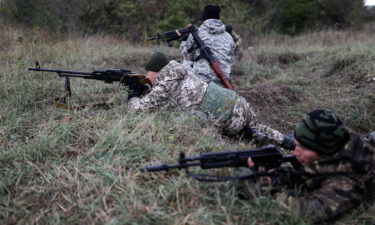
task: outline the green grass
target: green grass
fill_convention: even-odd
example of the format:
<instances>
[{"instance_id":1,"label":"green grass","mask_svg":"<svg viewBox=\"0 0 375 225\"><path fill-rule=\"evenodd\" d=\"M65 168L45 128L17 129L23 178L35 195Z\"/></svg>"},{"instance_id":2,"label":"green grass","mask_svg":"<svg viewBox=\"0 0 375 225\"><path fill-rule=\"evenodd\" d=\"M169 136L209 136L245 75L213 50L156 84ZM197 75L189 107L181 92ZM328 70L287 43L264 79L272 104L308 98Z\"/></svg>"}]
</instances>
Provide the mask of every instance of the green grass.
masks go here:
<instances>
[{"instance_id":1,"label":"green grass","mask_svg":"<svg viewBox=\"0 0 375 225\"><path fill-rule=\"evenodd\" d=\"M210 184L198 182L186 176L184 172L160 173L141 173L138 169L147 164L175 163L181 150L190 156L206 152L250 148L249 143L224 136L209 122L200 120L194 113L181 110L134 114L128 113L126 103L126 90L113 84L75 79L71 80L73 95L71 101L77 105L88 105L84 110L70 111L54 107L52 100L63 92L63 79L52 73L37 73L26 70L39 60L41 67L88 71L101 68L122 68L144 73L143 65L148 56L155 50L167 52L170 56L178 58L178 49L170 49L162 46L154 47L131 46L124 40L109 36L73 37L60 40L51 39L47 33L4 26L0 36L0 106L0 224L7 224L310 224L300 218L294 217L290 211L279 206L269 196L260 196L247 200L239 199L231 183ZM304 112L320 107L332 109L338 112L351 127L363 133L375 129L374 105L375 101L374 84L374 41L370 34L362 33L355 34L344 31L312 33L293 38L277 37L266 37L259 39L254 49L246 49L241 62L236 65L237 73L232 76L236 87L245 93L263 121L285 132L291 132L294 124ZM336 224L371 224L375 221L373 208L365 208L366 204L340 220ZM113 104L108 108L91 106L109 99L117 92L118 96Z\"/></svg>"}]
</instances>

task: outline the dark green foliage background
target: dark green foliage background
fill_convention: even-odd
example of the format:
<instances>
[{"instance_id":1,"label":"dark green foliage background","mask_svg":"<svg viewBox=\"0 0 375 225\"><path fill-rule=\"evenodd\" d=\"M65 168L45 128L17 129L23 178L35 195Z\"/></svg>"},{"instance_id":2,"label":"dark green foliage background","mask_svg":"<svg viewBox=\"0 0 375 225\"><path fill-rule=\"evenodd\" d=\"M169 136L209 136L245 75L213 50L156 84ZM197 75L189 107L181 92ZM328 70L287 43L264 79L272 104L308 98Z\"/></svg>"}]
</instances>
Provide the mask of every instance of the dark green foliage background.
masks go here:
<instances>
[{"instance_id":1,"label":"dark green foliage background","mask_svg":"<svg viewBox=\"0 0 375 225\"><path fill-rule=\"evenodd\" d=\"M110 33L120 35L134 42L155 33L183 27L190 23L199 25L203 6L212 1L190 0L171 0L167 1L147 0L100 0L96 1L86 0L1 0L0 15L9 21L31 27L39 27L58 32L72 32L77 31L90 34L97 33ZM345 28L359 25L365 20L371 19L371 10L366 10L363 0L318 0L312 1L304 0L218 0L214 2L222 7L222 18L225 23L233 24L237 32L246 37L259 33L274 31L292 34L296 34L307 29L336 28Z\"/></svg>"}]
</instances>

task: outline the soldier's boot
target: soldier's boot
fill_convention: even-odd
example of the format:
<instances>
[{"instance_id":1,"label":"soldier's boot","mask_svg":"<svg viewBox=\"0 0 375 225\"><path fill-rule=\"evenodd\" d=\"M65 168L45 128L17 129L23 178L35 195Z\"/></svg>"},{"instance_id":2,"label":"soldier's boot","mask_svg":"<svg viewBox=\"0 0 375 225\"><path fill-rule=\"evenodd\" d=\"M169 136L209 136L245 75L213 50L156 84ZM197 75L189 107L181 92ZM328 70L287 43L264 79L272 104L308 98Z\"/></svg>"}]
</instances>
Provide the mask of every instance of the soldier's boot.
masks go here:
<instances>
[{"instance_id":1,"label":"soldier's boot","mask_svg":"<svg viewBox=\"0 0 375 225\"><path fill-rule=\"evenodd\" d=\"M253 128L244 128L242 137L245 139L250 141L253 140L254 144L258 146L261 146L269 144L273 142L271 138L268 135ZM278 144L281 147L289 150L293 150L295 147L295 139L292 133L287 135L284 135L283 138L282 142Z\"/></svg>"},{"instance_id":2,"label":"soldier's boot","mask_svg":"<svg viewBox=\"0 0 375 225\"><path fill-rule=\"evenodd\" d=\"M371 145L375 147L375 131L374 131L370 133L369 133L367 137L366 138L369 142Z\"/></svg>"}]
</instances>

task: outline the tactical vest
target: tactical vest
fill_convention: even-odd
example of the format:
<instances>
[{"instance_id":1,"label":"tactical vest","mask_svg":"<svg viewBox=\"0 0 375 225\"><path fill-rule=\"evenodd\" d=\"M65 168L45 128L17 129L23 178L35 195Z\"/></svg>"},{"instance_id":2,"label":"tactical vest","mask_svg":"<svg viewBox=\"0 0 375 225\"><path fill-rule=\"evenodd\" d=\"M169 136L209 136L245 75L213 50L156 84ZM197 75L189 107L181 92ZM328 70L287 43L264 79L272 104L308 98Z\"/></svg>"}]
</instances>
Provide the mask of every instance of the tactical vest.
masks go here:
<instances>
[{"instance_id":1,"label":"tactical vest","mask_svg":"<svg viewBox=\"0 0 375 225\"><path fill-rule=\"evenodd\" d=\"M237 93L232 90L224 88L220 86L214 82L210 82L207 89L199 108L200 110L209 114L223 121L227 121L232 116L232 112L237 99Z\"/></svg>"}]
</instances>

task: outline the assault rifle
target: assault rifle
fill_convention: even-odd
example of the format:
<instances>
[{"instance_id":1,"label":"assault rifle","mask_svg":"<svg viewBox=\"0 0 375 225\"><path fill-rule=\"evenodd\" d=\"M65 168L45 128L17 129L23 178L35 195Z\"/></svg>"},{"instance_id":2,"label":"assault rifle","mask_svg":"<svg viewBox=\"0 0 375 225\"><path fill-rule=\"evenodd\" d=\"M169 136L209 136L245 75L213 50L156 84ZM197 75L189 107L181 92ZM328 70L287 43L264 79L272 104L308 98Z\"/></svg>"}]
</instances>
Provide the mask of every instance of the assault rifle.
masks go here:
<instances>
[{"instance_id":1,"label":"assault rifle","mask_svg":"<svg viewBox=\"0 0 375 225\"><path fill-rule=\"evenodd\" d=\"M181 29L169 31L166 32L161 34L159 33L158 32L156 36L152 36L146 39L149 41L150 40L158 40L160 39L167 43L170 48L172 45L172 41L178 40L182 40L187 39L188 35L189 37L190 32L188 28L183 28L185 29ZM193 29L197 29L194 27L193 25Z\"/></svg>"},{"instance_id":2,"label":"assault rifle","mask_svg":"<svg viewBox=\"0 0 375 225\"><path fill-rule=\"evenodd\" d=\"M300 164L294 155L290 154L281 154L275 145L269 145L257 148L241 151L229 151L205 153L200 156L187 158L183 152L180 153L179 159L177 164L166 164L146 166L139 169L143 172L148 172L167 171L170 169L186 169L189 176L201 181L226 181L236 179L244 179L241 177L230 177L216 176L205 174L198 174L189 172L187 168L192 167L199 166L203 169L207 169L229 167L247 167L247 159L251 157L255 165L255 169L257 169L261 166L267 169L275 168L279 167L282 163L289 162L296 168L300 166ZM257 172L257 176L267 176L267 173L262 174Z\"/></svg>"},{"instance_id":3,"label":"assault rifle","mask_svg":"<svg viewBox=\"0 0 375 225\"><path fill-rule=\"evenodd\" d=\"M66 104L66 96L71 96L70 79L68 79L72 77L79 78L104 81L106 83L118 82L123 85L128 86L135 86L142 89L147 89L146 84L151 85L151 82L143 75L138 74L130 71L131 70L115 69L106 69L96 70L92 72L72 71L66 70L48 69L44 69L40 68L39 62L36 62L35 68L27 68L31 71L44 72L52 72L56 73L60 77L64 77L65 79L64 89L65 93L58 100L62 99L61 103Z\"/></svg>"}]
</instances>

